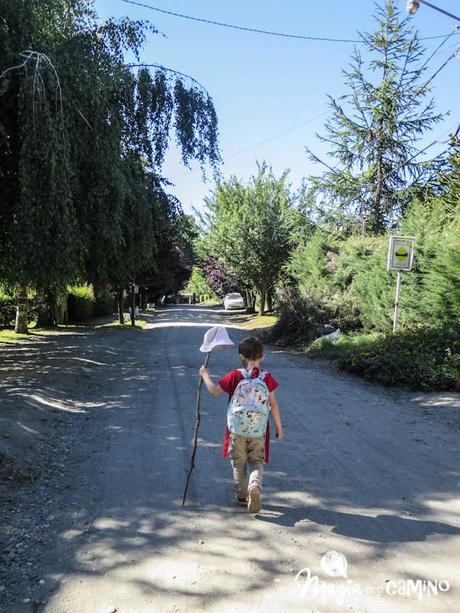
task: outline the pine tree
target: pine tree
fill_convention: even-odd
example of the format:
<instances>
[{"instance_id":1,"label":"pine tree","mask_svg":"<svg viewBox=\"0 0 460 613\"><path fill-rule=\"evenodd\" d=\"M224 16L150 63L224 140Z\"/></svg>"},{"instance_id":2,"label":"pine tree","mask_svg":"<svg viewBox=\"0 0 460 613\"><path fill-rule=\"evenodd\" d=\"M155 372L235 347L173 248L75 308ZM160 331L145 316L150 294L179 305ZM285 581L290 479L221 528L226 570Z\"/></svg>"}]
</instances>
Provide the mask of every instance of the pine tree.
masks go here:
<instances>
[{"instance_id":1,"label":"pine tree","mask_svg":"<svg viewBox=\"0 0 460 613\"><path fill-rule=\"evenodd\" d=\"M431 88L421 79L426 68L422 63L424 51L415 33L411 30L407 18L400 18L395 0L386 0L385 5L377 7L376 15L377 29L372 33L359 34L364 49L369 55L368 60L357 47L352 56L349 70L343 71L349 92L337 99L330 97L331 116L325 124L325 136L317 136L331 147L329 154L333 160L324 176L311 178L313 191L321 202L333 208L349 211L359 219L363 231L381 233L402 214L411 196L409 188L426 178L427 166L416 155L415 145L425 132L443 118L434 111L434 100L426 97ZM311 159L318 160L308 148Z\"/></svg>"}]
</instances>

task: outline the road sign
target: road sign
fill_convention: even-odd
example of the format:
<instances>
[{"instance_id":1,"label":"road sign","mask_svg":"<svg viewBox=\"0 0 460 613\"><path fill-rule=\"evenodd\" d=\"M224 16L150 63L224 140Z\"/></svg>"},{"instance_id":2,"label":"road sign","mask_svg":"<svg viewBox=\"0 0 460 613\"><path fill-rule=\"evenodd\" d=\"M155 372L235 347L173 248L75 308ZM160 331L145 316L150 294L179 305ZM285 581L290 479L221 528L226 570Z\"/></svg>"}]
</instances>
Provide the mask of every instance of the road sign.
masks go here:
<instances>
[{"instance_id":1,"label":"road sign","mask_svg":"<svg viewBox=\"0 0 460 613\"><path fill-rule=\"evenodd\" d=\"M413 265L415 237L394 236L390 236L387 263L387 271L397 271L397 277L396 294L394 306L393 333L397 331L400 293L401 283L401 271L410 271Z\"/></svg>"},{"instance_id":2,"label":"road sign","mask_svg":"<svg viewBox=\"0 0 460 613\"><path fill-rule=\"evenodd\" d=\"M413 263L415 237L394 236L390 236L387 263L387 271L410 271Z\"/></svg>"}]
</instances>

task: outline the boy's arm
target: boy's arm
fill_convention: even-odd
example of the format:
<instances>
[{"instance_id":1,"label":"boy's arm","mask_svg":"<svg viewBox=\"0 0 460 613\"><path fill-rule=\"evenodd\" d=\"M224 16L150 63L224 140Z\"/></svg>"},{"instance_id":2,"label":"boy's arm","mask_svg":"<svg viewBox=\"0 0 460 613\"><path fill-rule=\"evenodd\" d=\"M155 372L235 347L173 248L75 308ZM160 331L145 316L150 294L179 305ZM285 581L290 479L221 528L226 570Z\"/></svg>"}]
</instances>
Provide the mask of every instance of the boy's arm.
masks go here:
<instances>
[{"instance_id":1,"label":"boy's arm","mask_svg":"<svg viewBox=\"0 0 460 613\"><path fill-rule=\"evenodd\" d=\"M276 399L274 390L270 394L270 403L271 415L275 424L276 432L276 437L281 440L284 436L281 419L279 406Z\"/></svg>"},{"instance_id":2,"label":"boy's arm","mask_svg":"<svg viewBox=\"0 0 460 613\"><path fill-rule=\"evenodd\" d=\"M203 380L205 384L208 391L212 396L217 397L223 394L224 390L218 385L213 382L211 378L208 369L203 366L201 366L199 373Z\"/></svg>"}]
</instances>

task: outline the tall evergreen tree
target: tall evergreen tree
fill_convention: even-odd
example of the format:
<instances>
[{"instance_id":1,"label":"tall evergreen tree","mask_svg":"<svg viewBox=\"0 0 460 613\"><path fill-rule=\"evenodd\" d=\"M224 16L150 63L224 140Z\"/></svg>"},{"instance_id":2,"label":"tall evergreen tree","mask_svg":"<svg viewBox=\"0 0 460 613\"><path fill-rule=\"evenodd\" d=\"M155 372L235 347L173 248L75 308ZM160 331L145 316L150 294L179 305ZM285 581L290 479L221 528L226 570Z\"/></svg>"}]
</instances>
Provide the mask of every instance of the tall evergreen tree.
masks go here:
<instances>
[{"instance_id":1,"label":"tall evergreen tree","mask_svg":"<svg viewBox=\"0 0 460 613\"><path fill-rule=\"evenodd\" d=\"M330 146L329 155L332 161L327 172L319 177L311 177L312 188L319 202L332 208L346 210L358 217L363 231L381 233L403 213L411 195L406 188L426 178L427 164L414 155L418 152L414 144L443 116L435 112L433 99L428 96L430 88L422 79L426 66L422 63L424 51L406 18L400 18L395 0L386 0L384 4L377 7L375 18L377 26L373 33L359 34L366 56L357 47L353 53L349 69L343 71L349 92L337 99L329 96L331 115L325 125L325 135L318 137ZM318 160L308 148L310 158Z\"/></svg>"}]
</instances>

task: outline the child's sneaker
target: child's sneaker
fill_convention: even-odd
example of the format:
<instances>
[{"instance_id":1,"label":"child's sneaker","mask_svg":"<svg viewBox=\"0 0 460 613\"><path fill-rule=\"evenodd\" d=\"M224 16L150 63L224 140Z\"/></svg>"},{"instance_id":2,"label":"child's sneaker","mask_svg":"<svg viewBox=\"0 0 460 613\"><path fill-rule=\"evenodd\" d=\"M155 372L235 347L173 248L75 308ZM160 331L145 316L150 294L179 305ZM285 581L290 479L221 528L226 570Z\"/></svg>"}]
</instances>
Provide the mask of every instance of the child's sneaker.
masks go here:
<instances>
[{"instance_id":1,"label":"child's sneaker","mask_svg":"<svg viewBox=\"0 0 460 613\"><path fill-rule=\"evenodd\" d=\"M247 506L248 502L248 497L244 497L236 496L236 499L239 505L243 506Z\"/></svg>"},{"instance_id":2,"label":"child's sneaker","mask_svg":"<svg viewBox=\"0 0 460 613\"><path fill-rule=\"evenodd\" d=\"M261 493L260 488L256 486L252 486L249 490L249 494L247 506L249 513L256 513L260 511L261 507Z\"/></svg>"}]
</instances>

